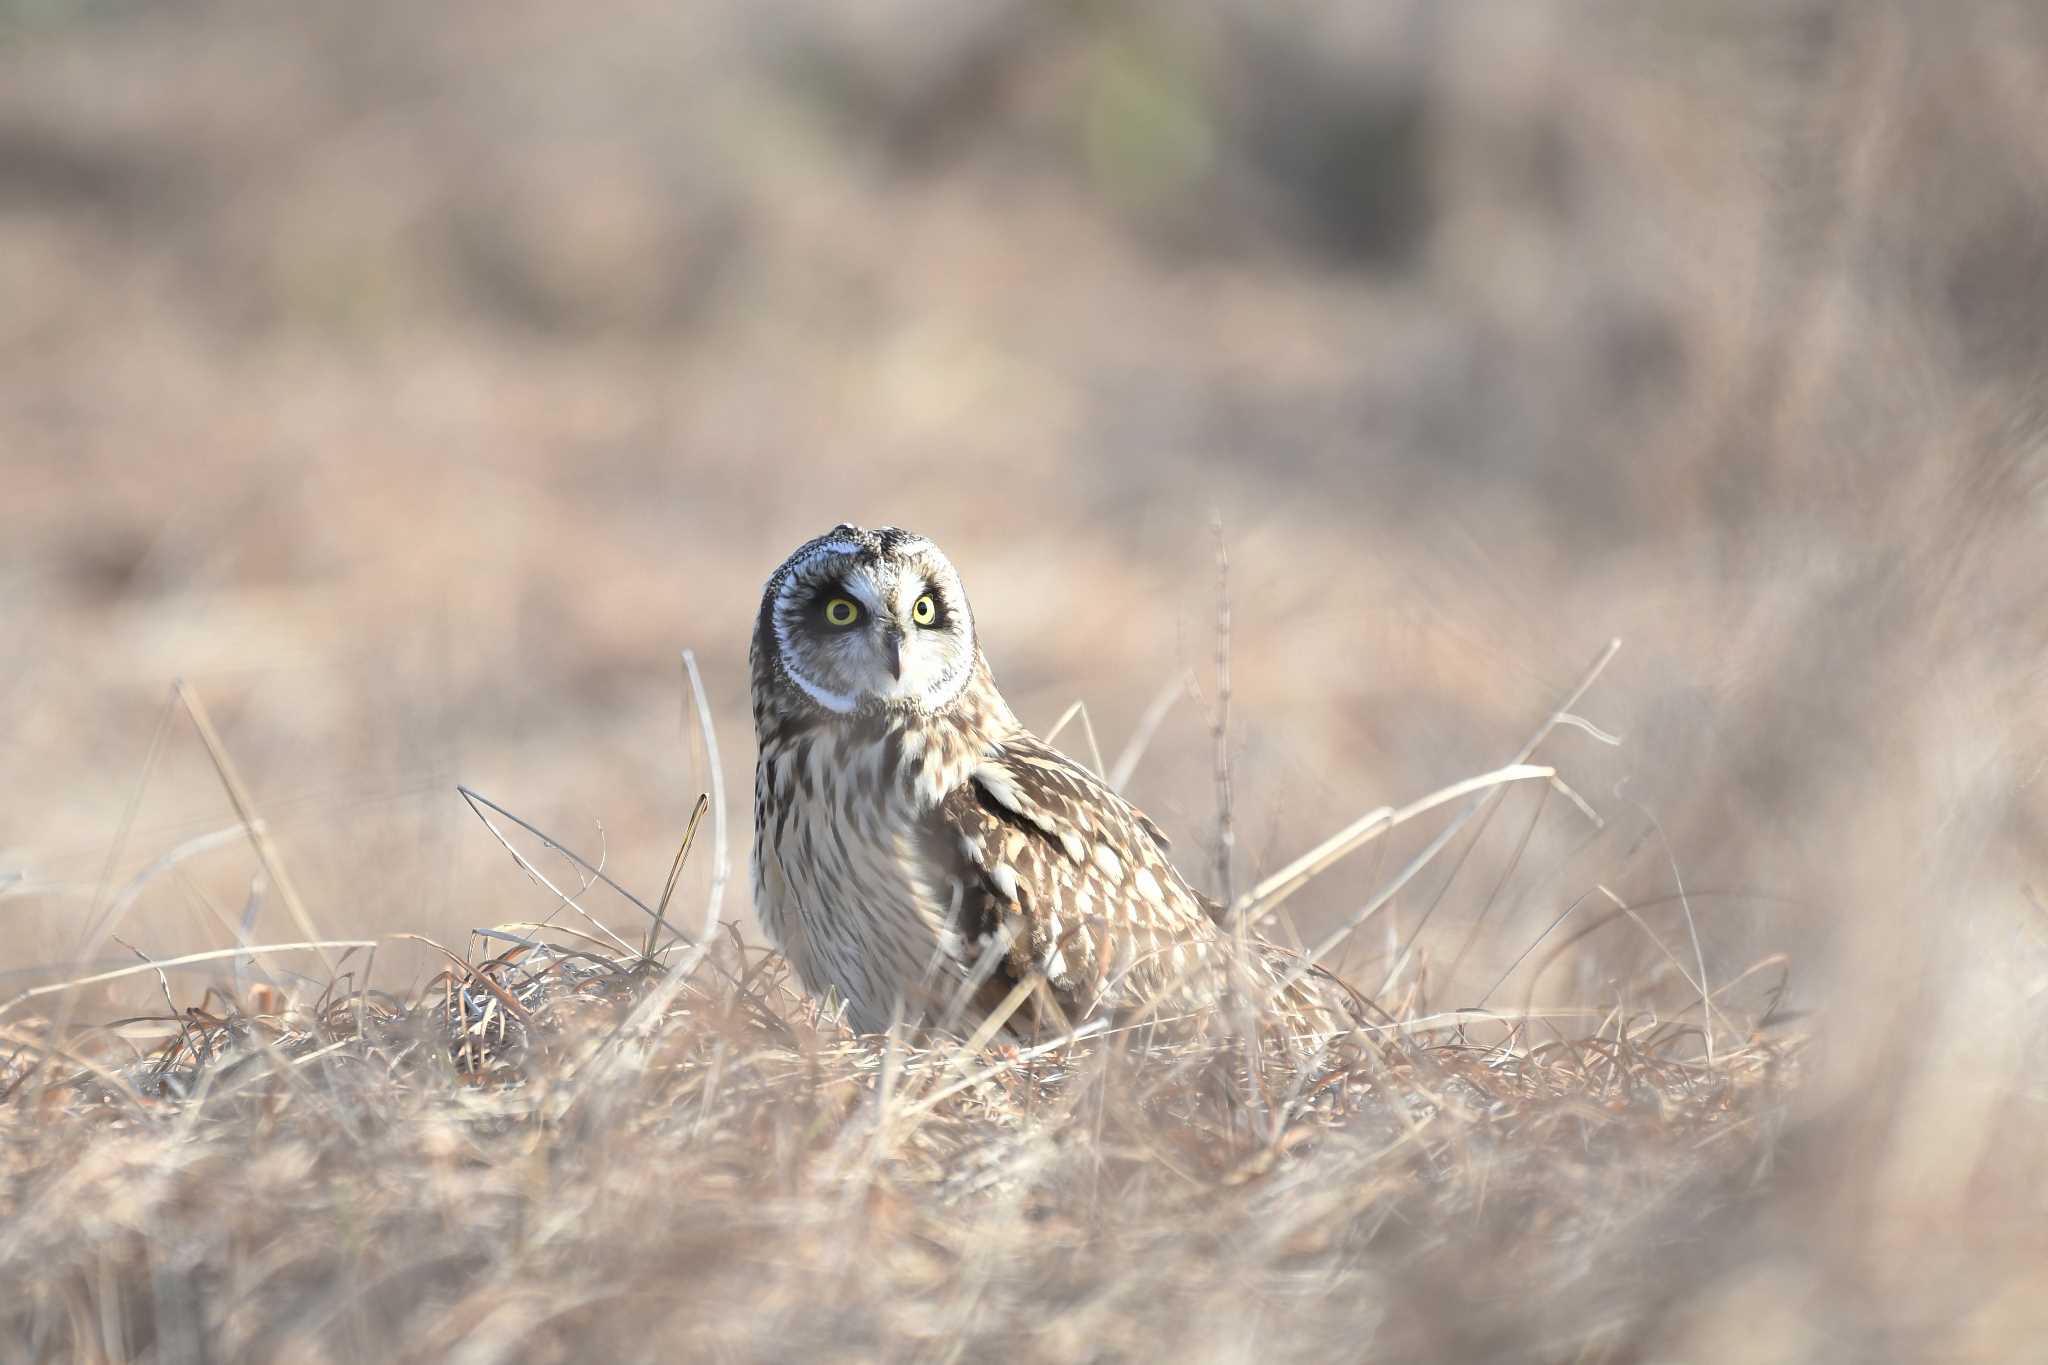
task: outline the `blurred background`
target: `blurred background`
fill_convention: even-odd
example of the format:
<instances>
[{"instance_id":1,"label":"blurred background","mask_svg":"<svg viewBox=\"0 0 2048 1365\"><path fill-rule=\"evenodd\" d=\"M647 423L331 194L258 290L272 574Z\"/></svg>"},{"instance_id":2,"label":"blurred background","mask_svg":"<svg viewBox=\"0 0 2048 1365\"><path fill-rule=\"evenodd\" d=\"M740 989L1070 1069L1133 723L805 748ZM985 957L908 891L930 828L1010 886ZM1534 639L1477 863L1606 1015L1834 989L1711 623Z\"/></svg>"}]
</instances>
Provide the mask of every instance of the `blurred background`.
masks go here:
<instances>
[{"instance_id":1,"label":"blurred background","mask_svg":"<svg viewBox=\"0 0 2048 1365\"><path fill-rule=\"evenodd\" d=\"M11 984L76 952L96 893L234 816L169 686L182 676L206 702L324 933L464 932L550 909L453 794L466 781L654 895L708 768L677 652L695 650L712 703L733 825L726 912L743 920L752 754L744 653L761 582L791 548L842 519L923 530L960 565L999 681L1040 729L1080 698L1112 758L1162 691L1192 676L1129 784L1211 890L1215 517L1230 552L1238 889L1352 818L1506 762L1613 635L1626 647L1580 710L1626 744L1561 730L1547 751L1608 825L1600 836L1561 799L1510 793L1470 858L1419 877L1346 964L1369 987L1422 916L1431 998L1467 1004L1595 882L1633 900L1666 943L1683 944L1682 877L1714 982L1778 955L1823 1044L1806 1103L1820 1171L1784 1217L1855 1256L1756 1273L1909 1316L1928 1284L1950 1284L1992 1327L2040 1309L1924 1235L1962 1225L2039 1252L2048 1092L2028 1071L2048 979L2048 12L2027 2L1921 7L1800 0L1492 5L881 0L873 4L0 2L0 882L0 971ZM229 945L256 863L232 843L153 880L116 932L155 957ZM1664 955L1625 920L1592 935L1546 993L1603 1003ZM1303 932L1337 923L1435 830L1418 826L1296 898ZM714 866L701 846L680 894L701 906ZM272 899L256 937L300 936Z\"/></svg>"}]
</instances>

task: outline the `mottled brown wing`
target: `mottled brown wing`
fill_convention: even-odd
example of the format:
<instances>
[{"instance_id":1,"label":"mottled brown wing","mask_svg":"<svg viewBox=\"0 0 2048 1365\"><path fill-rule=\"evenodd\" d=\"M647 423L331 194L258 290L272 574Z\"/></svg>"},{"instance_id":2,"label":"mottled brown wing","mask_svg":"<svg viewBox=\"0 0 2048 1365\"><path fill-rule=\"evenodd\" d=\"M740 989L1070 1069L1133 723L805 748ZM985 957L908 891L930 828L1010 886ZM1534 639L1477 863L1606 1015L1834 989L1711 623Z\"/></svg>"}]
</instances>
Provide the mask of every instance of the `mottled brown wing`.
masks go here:
<instances>
[{"instance_id":1,"label":"mottled brown wing","mask_svg":"<svg viewBox=\"0 0 2048 1365\"><path fill-rule=\"evenodd\" d=\"M1059 1009L1074 1021L1100 1010L1119 1010L1200 979L1220 936L1210 914L1165 857L1164 841L1150 821L1087 771L1036 738L1021 734L989 748L966 782L949 793L935 813L934 854L953 863L963 894L961 910L970 943L1007 928L1010 938L1001 973L1011 984L1041 972Z\"/></svg>"}]
</instances>

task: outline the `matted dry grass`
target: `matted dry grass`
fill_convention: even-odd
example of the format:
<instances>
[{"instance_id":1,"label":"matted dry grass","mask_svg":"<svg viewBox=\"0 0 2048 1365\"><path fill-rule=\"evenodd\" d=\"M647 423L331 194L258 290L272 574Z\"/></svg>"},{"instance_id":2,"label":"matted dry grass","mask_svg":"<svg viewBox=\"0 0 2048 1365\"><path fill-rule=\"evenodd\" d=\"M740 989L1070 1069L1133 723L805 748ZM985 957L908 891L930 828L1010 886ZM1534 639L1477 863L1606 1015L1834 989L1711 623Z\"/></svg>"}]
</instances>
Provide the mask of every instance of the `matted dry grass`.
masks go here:
<instances>
[{"instance_id":1,"label":"matted dry grass","mask_svg":"<svg viewBox=\"0 0 2048 1365\"><path fill-rule=\"evenodd\" d=\"M1068 1047L971 1055L944 1038L852 1038L793 994L782 961L727 934L707 946L634 959L553 934L447 972L414 1000L340 989L288 1008L266 989L241 1002L214 997L153 1023L159 1042L92 1029L48 1070L18 1047L7 1064L0 1273L15 1284L0 1331L39 1359L534 1359L1022 1356L1035 1359L1209 1357L1607 1356L1660 1330L1667 1257L1769 1186L1772 1140L1798 1049L1763 1032L1704 1061L1695 1027L1620 1013L1565 1033L1428 1015L1414 1000L1376 1036L1332 1049L1305 1071L1271 1063L1247 1086L1242 1049L1224 1042L1090 1040Z\"/></svg>"}]
</instances>

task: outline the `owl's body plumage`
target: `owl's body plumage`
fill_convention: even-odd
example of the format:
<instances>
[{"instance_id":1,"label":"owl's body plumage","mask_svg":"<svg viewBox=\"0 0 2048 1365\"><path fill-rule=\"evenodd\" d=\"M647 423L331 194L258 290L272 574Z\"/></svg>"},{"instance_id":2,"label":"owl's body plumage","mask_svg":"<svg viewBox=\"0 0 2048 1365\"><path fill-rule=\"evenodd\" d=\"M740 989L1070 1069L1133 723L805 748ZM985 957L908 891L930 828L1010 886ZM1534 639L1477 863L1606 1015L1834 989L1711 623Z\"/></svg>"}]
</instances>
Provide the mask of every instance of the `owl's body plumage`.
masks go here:
<instances>
[{"instance_id":1,"label":"owl's body plumage","mask_svg":"<svg viewBox=\"0 0 2048 1365\"><path fill-rule=\"evenodd\" d=\"M994 685L957 572L929 540L890 527L872 531L843 525L800 548L767 582L751 652L758 754L753 869L755 902L762 925L815 996L838 995L856 1029L876 1032L897 1019L973 1027L1008 1002L1007 1027L1020 1034L1101 1014L1184 1013L1215 1003L1231 978L1230 962L1248 960L1267 991L1279 990L1305 1028L1331 1032L1349 1025L1341 986L1258 945L1241 959L1205 901L1174 870L1161 831L1102 781L1022 727Z\"/></svg>"}]
</instances>

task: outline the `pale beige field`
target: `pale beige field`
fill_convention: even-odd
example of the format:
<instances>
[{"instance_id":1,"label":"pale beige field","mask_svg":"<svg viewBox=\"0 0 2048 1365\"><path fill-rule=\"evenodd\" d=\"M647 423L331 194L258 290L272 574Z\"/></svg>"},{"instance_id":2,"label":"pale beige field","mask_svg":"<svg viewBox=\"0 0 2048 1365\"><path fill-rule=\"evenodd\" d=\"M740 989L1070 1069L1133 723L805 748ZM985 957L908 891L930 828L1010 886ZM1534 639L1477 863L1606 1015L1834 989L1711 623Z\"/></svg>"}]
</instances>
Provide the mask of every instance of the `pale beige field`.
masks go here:
<instances>
[{"instance_id":1,"label":"pale beige field","mask_svg":"<svg viewBox=\"0 0 2048 1365\"><path fill-rule=\"evenodd\" d=\"M1566 725L1541 751L1605 825L1535 787L1510 792L1361 931L1343 968L1399 1014L1487 1002L1584 1009L1549 1045L1698 1011L1699 977L1760 1033L1724 1043L1798 1061L1765 1083L1716 1058L1730 1122L1560 1080L1524 1129L1460 1116L1454 1139L1361 1125L1247 1181L1236 1147L1178 1159L1151 1109L1102 1159L1036 1109L947 1114L945 1151L861 1149L857 1113L759 1060L757 1101L695 1131L662 1116L718 1083L733 995L693 1003L592 1132L499 1095L517 1156L463 1129L461 1085L361 1103L385 1137L349 1131L349 1100L302 1104L278 1141L172 1103L102 1125L16 1087L0 1110L0 1300L5 1358L440 1359L906 1357L1849 1361L2027 1360L2048 1337L2048 1094L2035 1057L2048 1032L2048 193L2048 23L2033 5L1676 4L879 4L0 4L0 994L157 958L306 936L241 839L233 807L171 684L201 697L321 936L465 935L555 910L454 794L466 782L653 898L710 770L678 654L694 650L712 707L730 823L722 913L754 936L745 878L752 760L744 652L761 582L791 547L842 519L923 530L960 565L997 678L1027 721L1048 727L1077 699L1112 761L1165 690L1182 687L1128 786L1214 891L1215 518L1228 554L1237 891L1350 820L1508 762L1614 636L1624 647L1577 710L1621 745ZM22 1066L59 1008L80 1023L192 1004L231 977L219 962L10 1006L0 1033ZM1305 937L1344 923L1444 826L1435 816L1341 863L1290 903ZM582 1271L630 1298L543 1332L502 1324ZM422 943L386 939L371 984L406 999L446 963ZM481 1237L504 1252L411 1276L386 1242L434 1251ZM830 1040L825 1068L856 1091L890 1073L871 1046ZM718 880L707 832L676 893L694 923ZM959 1194L969 1157L1006 1171L996 1213ZM299 1238L349 1249L264 1295ZM599 891L588 912L637 941L638 912ZM329 973L304 953L271 963L284 987ZM482 1183L413 1190L444 1157ZM206 1275L162 1271L203 1243Z\"/></svg>"}]
</instances>

